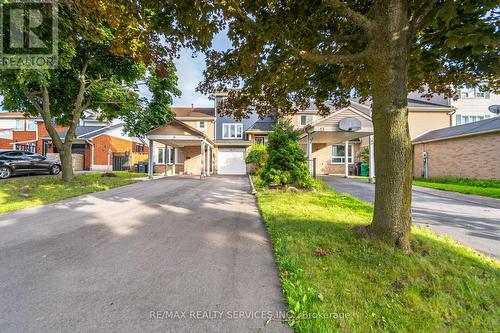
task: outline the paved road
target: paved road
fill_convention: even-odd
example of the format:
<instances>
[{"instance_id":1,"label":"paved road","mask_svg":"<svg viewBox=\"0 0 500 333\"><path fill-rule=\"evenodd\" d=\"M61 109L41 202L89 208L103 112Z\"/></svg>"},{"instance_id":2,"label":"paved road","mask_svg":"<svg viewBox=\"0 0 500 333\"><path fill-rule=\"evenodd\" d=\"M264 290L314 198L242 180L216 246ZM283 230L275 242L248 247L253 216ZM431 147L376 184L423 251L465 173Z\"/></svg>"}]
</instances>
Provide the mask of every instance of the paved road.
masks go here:
<instances>
[{"instance_id":1,"label":"paved road","mask_svg":"<svg viewBox=\"0 0 500 333\"><path fill-rule=\"evenodd\" d=\"M288 332L289 328L278 321L272 321L266 326L261 311L285 311L285 307L271 247L253 197L249 193L248 179L241 177L212 177L202 181L189 178L172 178L149 181L53 204L0 215L0 332L248 332ZM212 319L190 319L210 315ZM168 315L177 315L177 319L167 319ZM254 316L249 319L236 319L244 316ZM170 314L165 311L179 311Z\"/></svg>"},{"instance_id":2,"label":"paved road","mask_svg":"<svg viewBox=\"0 0 500 333\"><path fill-rule=\"evenodd\" d=\"M462 243L493 257L500 258L500 200L476 196L436 190L418 186L413 186L413 222L417 225L428 227L438 234L449 236ZM374 200L374 185L363 181L334 176L330 176L322 178L330 187L341 193L348 193L372 204Z\"/></svg>"}]
</instances>

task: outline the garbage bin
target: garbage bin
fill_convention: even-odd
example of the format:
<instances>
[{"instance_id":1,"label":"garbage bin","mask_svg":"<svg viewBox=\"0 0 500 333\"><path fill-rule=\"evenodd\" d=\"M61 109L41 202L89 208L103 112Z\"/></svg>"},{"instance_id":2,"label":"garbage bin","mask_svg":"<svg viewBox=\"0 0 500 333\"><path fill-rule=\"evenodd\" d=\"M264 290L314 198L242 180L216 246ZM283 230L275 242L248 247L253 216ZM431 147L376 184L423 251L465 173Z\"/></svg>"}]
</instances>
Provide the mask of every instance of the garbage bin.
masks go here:
<instances>
[{"instance_id":1,"label":"garbage bin","mask_svg":"<svg viewBox=\"0 0 500 333\"><path fill-rule=\"evenodd\" d=\"M134 171L135 173L139 173L139 165L137 162L134 166Z\"/></svg>"},{"instance_id":2,"label":"garbage bin","mask_svg":"<svg viewBox=\"0 0 500 333\"><path fill-rule=\"evenodd\" d=\"M355 175L357 176L361 176L361 168L362 162L357 162L359 163L356 163L355 171Z\"/></svg>"},{"instance_id":3,"label":"garbage bin","mask_svg":"<svg viewBox=\"0 0 500 333\"><path fill-rule=\"evenodd\" d=\"M369 173L369 165L366 163L362 163L361 166L361 176L364 177L368 177Z\"/></svg>"},{"instance_id":4,"label":"garbage bin","mask_svg":"<svg viewBox=\"0 0 500 333\"><path fill-rule=\"evenodd\" d=\"M146 162L140 162L137 164L138 168L138 173L148 173L148 163Z\"/></svg>"}]
</instances>

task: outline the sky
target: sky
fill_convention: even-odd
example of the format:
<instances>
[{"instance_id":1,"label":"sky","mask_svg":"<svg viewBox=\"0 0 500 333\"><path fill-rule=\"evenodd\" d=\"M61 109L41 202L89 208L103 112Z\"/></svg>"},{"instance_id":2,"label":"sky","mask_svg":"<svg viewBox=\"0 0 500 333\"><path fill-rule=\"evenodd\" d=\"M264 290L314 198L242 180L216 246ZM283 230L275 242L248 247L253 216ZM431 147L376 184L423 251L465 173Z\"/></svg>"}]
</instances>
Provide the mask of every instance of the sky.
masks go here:
<instances>
[{"instance_id":1,"label":"sky","mask_svg":"<svg viewBox=\"0 0 500 333\"><path fill-rule=\"evenodd\" d=\"M205 56L199 53L194 59L192 56L192 51L188 49L183 49L180 54L180 58L174 61L177 70L178 80L178 87L182 94L179 98L175 98L173 104L175 106L191 106L192 103L195 107L212 107L214 102L209 100L208 96L203 95L195 91L197 86L203 77L203 72L205 68ZM215 36L213 43L213 48L220 51L228 49L231 45L226 33L227 32L222 32Z\"/></svg>"}]
</instances>

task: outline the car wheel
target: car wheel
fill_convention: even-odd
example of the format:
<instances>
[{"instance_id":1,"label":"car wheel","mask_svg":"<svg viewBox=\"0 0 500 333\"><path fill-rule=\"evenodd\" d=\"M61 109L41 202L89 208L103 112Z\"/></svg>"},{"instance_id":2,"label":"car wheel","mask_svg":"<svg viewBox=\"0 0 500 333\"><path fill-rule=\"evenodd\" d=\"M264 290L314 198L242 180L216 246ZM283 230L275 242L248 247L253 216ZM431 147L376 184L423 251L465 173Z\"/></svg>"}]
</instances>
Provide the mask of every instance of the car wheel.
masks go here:
<instances>
[{"instance_id":1,"label":"car wheel","mask_svg":"<svg viewBox=\"0 0 500 333\"><path fill-rule=\"evenodd\" d=\"M57 175L60 173L61 169L62 168L58 165L53 165L50 170L50 174Z\"/></svg>"},{"instance_id":2,"label":"car wheel","mask_svg":"<svg viewBox=\"0 0 500 333\"><path fill-rule=\"evenodd\" d=\"M0 179L5 179L9 178L12 174L12 172L10 168L5 166L1 166L3 167L0 167Z\"/></svg>"}]
</instances>

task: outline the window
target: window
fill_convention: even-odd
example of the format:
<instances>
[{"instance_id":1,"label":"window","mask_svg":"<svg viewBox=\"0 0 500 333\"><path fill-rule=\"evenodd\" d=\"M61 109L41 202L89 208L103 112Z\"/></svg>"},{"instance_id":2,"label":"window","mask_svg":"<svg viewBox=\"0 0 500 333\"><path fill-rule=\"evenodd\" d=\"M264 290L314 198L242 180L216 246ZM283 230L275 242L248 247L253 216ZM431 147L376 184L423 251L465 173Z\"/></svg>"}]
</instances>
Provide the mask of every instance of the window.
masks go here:
<instances>
[{"instance_id":1,"label":"window","mask_svg":"<svg viewBox=\"0 0 500 333\"><path fill-rule=\"evenodd\" d=\"M314 122L314 115L301 115L300 118L300 125L303 126L307 125L313 122Z\"/></svg>"},{"instance_id":2,"label":"window","mask_svg":"<svg viewBox=\"0 0 500 333\"><path fill-rule=\"evenodd\" d=\"M456 125L459 125L466 124L474 122L479 121L490 118L490 116L488 115L475 116L469 115L456 115Z\"/></svg>"},{"instance_id":3,"label":"window","mask_svg":"<svg viewBox=\"0 0 500 333\"><path fill-rule=\"evenodd\" d=\"M14 128L18 131L24 131L25 129L25 120L23 119L17 119L16 122L16 128Z\"/></svg>"},{"instance_id":4,"label":"window","mask_svg":"<svg viewBox=\"0 0 500 333\"><path fill-rule=\"evenodd\" d=\"M36 122L33 120L28 120L27 125L27 130L30 131L35 131L37 126L36 127Z\"/></svg>"},{"instance_id":5,"label":"window","mask_svg":"<svg viewBox=\"0 0 500 333\"><path fill-rule=\"evenodd\" d=\"M137 143L135 145L135 151L138 152L144 152L145 148L145 146L143 144Z\"/></svg>"},{"instance_id":6,"label":"window","mask_svg":"<svg viewBox=\"0 0 500 333\"><path fill-rule=\"evenodd\" d=\"M345 162L345 145L333 145L332 148L332 164L344 164ZM353 152L352 145L348 145L348 163L351 164L353 163Z\"/></svg>"},{"instance_id":7,"label":"window","mask_svg":"<svg viewBox=\"0 0 500 333\"><path fill-rule=\"evenodd\" d=\"M169 147L168 149L167 147L167 164L175 164L175 148L173 148Z\"/></svg>"},{"instance_id":8,"label":"window","mask_svg":"<svg viewBox=\"0 0 500 333\"><path fill-rule=\"evenodd\" d=\"M267 144L267 137L263 136L256 136L255 139L255 143L258 144Z\"/></svg>"},{"instance_id":9,"label":"window","mask_svg":"<svg viewBox=\"0 0 500 333\"><path fill-rule=\"evenodd\" d=\"M159 164L164 164L165 150L165 148L161 147L157 147L156 150L156 163Z\"/></svg>"},{"instance_id":10,"label":"window","mask_svg":"<svg viewBox=\"0 0 500 333\"><path fill-rule=\"evenodd\" d=\"M201 131L206 131L207 127L207 123L204 121L201 121L197 122L197 129Z\"/></svg>"},{"instance_id":11,"label":"window","mask_svg":"<svg viewBox=\"0 0 500 333\"><path fill-rule=\"evenodd\" d=\"M488 92L477 90L476 93L476 97L479 98L489 99L490 97L489 92Z\"/></svg>"},{"instance_id":12,"label":"window","mask_svg":"<svg viewBox=\"0 0 500 333\"><path fill-rule=\"evenodd\" d=\"M223 124L223 139L242 139L243 137L243 125L241 124Z\"/></svg>"}]
</instances>

